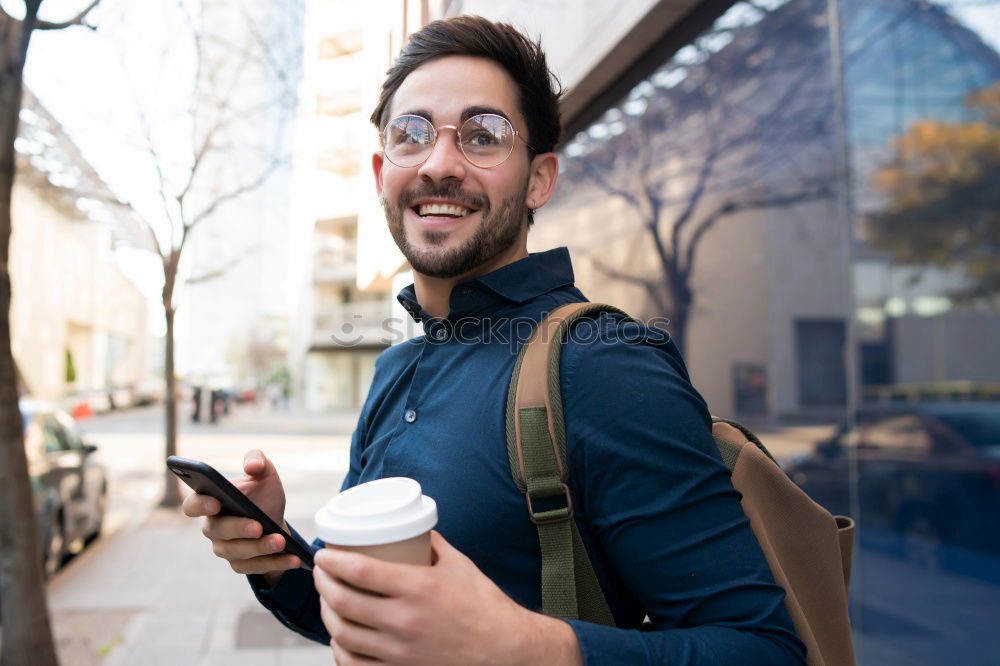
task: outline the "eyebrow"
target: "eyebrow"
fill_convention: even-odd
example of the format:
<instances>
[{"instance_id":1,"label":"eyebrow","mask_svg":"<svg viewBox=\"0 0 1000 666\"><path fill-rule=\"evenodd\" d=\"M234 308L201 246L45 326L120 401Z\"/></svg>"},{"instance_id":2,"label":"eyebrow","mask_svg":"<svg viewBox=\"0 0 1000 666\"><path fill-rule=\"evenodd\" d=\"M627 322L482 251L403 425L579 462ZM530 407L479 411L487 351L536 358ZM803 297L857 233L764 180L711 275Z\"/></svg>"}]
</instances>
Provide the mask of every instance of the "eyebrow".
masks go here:
<instances>
[{"instance_id":1,"label":"eyebrow","mask_svg":"<svg viewBox=\"0 0 1000 666\"><path fill-rule=\"evenodd\" d=\"M500 116L511 122L506 113L501 110L494 107L484 106L471 106L464 109L460 117L460 122L464 123L465 121L474 116L484 114L490 114Z\"/></svg>"},{"instance_id":2,"label":"eyebrow","mask_svg":"<svg viewBox=\"0 0 1000 666\"><path fill-rule=\"evenodd\" d=\"M495 107L479 105L465 107L460 115L459 124L463 123L470 118L477 115L486 114L491 114L503 117L510 122L510 119L504 111ZM414 109L403 112L397 115L412 115L421 117L433 124L433 114L425 109Z\"/></svg>"}]
</instances>

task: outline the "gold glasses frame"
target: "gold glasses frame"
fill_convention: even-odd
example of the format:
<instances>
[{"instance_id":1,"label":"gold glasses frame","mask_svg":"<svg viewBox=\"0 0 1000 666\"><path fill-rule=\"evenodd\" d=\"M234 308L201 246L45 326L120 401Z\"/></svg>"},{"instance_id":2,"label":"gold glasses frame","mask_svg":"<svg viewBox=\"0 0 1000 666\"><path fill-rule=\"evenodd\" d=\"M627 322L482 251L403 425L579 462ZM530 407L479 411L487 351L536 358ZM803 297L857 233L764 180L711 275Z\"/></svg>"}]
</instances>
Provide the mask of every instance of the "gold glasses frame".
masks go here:
<instances>
[{"instance_id":1,"label":"gold glasses frame","mask_svg":"<svg viewBox=\"0 0 1000 666\"><path fill-rule=\"evenodd\" d=\"M455 143L459 150L468 162L478 168L488 169L497 167L505 162L513 152L515 141L511 141L510 148L505 156L497 162L487 166L478 164L465 150L460 139L463 130L470 122L483 118L497 118L503 121L510 129L512 136L521 139L530 150L535 151L519 131L515 129L509 119L499 114L487 113L472 115L459 126L453 125L433 125L430 120L422 116L414 114L402 114L391 119L385 126L380 134L380 143L383 154L388 161L396 166L403 168L417 168L423 165L430 157L441 134L441 130L449 129L455 131ZM387 132L398 120L408 118L415 118L427 124L433 134L425 156L418 162L414 164L400 164L392 159L385 149Z\"/></svg>"}]
</instances>

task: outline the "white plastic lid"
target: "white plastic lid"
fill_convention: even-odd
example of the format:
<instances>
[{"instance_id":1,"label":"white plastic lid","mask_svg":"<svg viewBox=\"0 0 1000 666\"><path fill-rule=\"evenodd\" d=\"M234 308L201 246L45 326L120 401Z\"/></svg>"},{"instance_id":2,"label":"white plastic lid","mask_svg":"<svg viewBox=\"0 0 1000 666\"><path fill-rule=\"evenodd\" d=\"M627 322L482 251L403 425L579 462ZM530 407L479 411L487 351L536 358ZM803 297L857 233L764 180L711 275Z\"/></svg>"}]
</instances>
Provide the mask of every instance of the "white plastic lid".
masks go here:
<instances>
[{"instance_id":1,"label":"white plastic lid","mask_svg":"<svg viewBox=\"0 0 1000 666\"><path fill-rule=\"evenodd\" d=\"M335 496L315 514L317 536L326 543L347 546L359 546L376 545L406 540L428 531L437 524L436 502L431 498L423 495L420 484L412 479L401 477L391 477L364 483L344 491Z\"/></svg>"}]
</instances>

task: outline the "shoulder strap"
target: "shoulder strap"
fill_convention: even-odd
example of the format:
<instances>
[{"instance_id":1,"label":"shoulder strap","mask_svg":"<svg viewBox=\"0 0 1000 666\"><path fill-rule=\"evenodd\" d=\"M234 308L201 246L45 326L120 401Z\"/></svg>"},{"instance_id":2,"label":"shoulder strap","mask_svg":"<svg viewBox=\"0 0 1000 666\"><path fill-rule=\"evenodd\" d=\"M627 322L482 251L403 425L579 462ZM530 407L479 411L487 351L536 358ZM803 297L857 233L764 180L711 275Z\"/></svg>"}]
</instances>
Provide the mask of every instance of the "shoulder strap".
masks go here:
<instances>
[{"instance_id":1,"label":"shoulder strap","mask_svg":"<svg viewBox=\"0 0 1000 666\"><path fill-rule=\"evenodd\" d=\"M519 353L509 387L506 409L507 446L511 472L516 485L525 495L531 520L537 525L542 556L542 591L544 612L552 616L590 621L614 627L614 621L574 521L566 452L566 437L561 395L559 365L563 343L572 324L582 317L595 318L604 312L626 314L614 306L592 303L575 303L559 307L541 321Z\"/></svg>"}]
</instances>

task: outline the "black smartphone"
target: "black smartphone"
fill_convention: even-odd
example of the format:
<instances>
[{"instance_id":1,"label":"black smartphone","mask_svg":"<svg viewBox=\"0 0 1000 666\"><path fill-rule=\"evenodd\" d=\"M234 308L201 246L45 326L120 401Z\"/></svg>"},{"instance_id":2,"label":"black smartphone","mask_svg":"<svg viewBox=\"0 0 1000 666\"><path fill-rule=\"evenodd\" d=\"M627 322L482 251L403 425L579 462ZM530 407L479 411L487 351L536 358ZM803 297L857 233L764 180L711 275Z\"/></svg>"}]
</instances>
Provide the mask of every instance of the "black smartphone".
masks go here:
<instances>
[{"instance_id":1,"label":"black smartphone","mask_svg":"<svg viewBox=\"0 0 1000 666\"><path fill-rule=\"evenodd\" d=\"M310 549L279 526L250 499L214 468L203 462L171 455L167 460L167 467L197 493L213 497L221 503L220 515L229 515L250 518L259 522L262 526L264 534L279 534L285 537L285 547L283 552L297 556L306 568L313 568L313 557Z\"/></svg>"}]
</instances>

